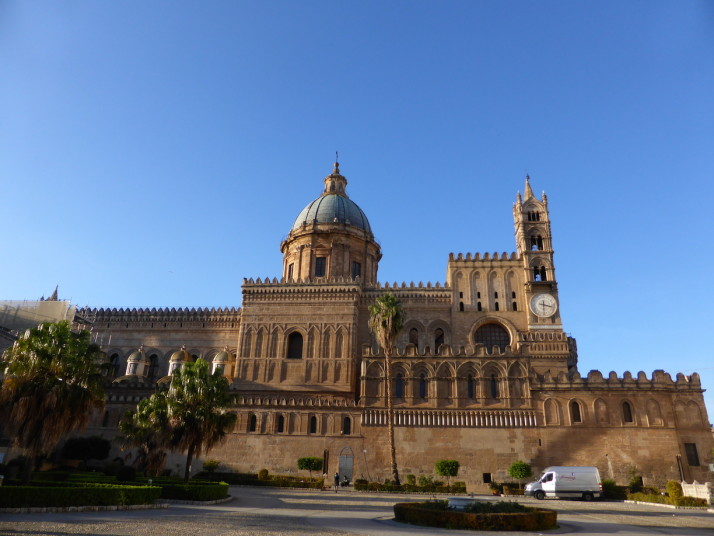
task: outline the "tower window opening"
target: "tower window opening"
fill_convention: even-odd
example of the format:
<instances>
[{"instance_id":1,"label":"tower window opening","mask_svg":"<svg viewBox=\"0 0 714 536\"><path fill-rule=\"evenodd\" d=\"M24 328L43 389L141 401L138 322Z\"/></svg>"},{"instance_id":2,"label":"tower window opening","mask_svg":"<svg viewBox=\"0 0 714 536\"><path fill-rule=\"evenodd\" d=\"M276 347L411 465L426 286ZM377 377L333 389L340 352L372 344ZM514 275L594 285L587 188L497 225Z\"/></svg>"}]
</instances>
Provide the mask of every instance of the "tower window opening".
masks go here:
<instances>
[{"instance_id":1,"label":"tower window opening","mask_svg":"<svg viewBox=\"0 0 714 536\"><path fill-rule=\"evenodd\" d=\"M511 293L512 298L516 299L514 298L516 298L516 293L517 292L513 291Z\"/></svg>"},{"instance_id":2,"label":"tower window opening","mask_svg":"<svg viewBox=\"0 0 714 536\"><path fill-rule=\"evenodd\" d=\"M463 298L463 292L459 292L459 297L462 298Z\"/></svg>"},{"instance_id":3,"label":"tower window opening","mask_svg":"<svg viewBox=\"0 0 714 536\"><path fill-rule=\"evenodd\" d=\"M633 416L632 409L629 403L630 402L623 402L622 408L623 412L623 419L625 423L633 423L634 421Z\"/></svg>"},{"instance_id":4,"label":"tower window opening","mask_svg":"<svg viewBox=\"0 0 714 536\"><path fill-rule=\"evenodd\" d=\"M293 280L294 274L294 263L290 263L288 267L288 272L287 277L289 281Z\"/></svg>"},{"instance_id":5,"label":"tower window opening","mask_svg":"<svg viewBox=\"0 0 714 536\"><path fill-rule=\"evenodd\" d=\"M491 398L495 400L499 399L498 383L497 378L495 374L491 374L489 382L490 386L490 390Z\"/></svg>"},{"instance_id":6,"label":"tower window opening","mask_svg":"<svg viewBox=\"0 0 714 536\"><path fill-rule=\"evenodd\" d=\"M459 311L463 312L464 310L464 304L465 303L461 302L459 304Z\"/></svg>"},{"instance_id":7,"label":"tower window opening","mask_svg":"<svg viewBox=\"0 0 714 536\"><path fill-rule=\"evenodd\" d=\"M251 414L249 420L249 427L248 431L251 432L256 432L257 426L257 418L255 414Z\"/></svg>"},{"instance_id":8,"label":"tower window opening","mask_svg":"<svg viewBox=\"0 0 714 536\"><path fill-rule=\"evenodd\" d=\"M283 415L279 415L277 421L277 425L276 429L277 433L283 433L284 431L284 425L285 419Z\"/></svg>"},{"instance_id":9,"label":"tower window opening","mask_svg":"<svg viewBox=\"0 0 714 536\"><path fill-rule=\"evenodd\" d=\"M326 269L326 257L317 257L315 261L315 277L325 277Z\"/></svg>"},{"instance_id":10,"label":"tower window opening","mask_svg":"<svg viewBox=\"0 0 714 536\"><path fill-rule=\"evenodd\" d=\"M499 311L499 303L497 302L495 302L495 311Z\"/></svg>"},{"instance_id":11,"label":"tower window opening","mask_svg":"<svg viewBox=\"0 0 714 536\"><path fill-rule=\"evenodd\" d=\"M357 262L352 262L352 278L355 279L361 276L361 263Z\"/></svg>"},{"instance_id":12,"label":"tower window opening","mask_svg":"<svg viewBox=\"0 0 714 536\"><path fill-rule=\"evenodd\" d=\"M573 423L582 423L582 417L581 413L580 406L576 401L572 401L570 405L571 413L571 418Z\"/></svg>"},{"instance_id":13,"label":"tower window opening","mask_svg":"<svg viewBox=\"0 0 714 536\"><path fill-rule=\"evenodd\" d=\"M512 309L513 311L517 311L518 310L517 306L517 302L513 301L512 304Z\"/></svg>"},{"instance_id":14,"label":"tower window opening","mask_svg":"<svg viewBox=\"0 0 714 536\"><path fill-rule=\"evenodd\" d=\"M498 299L498 292L494 292L494 298L497 299Z\"/></svg>"},{"instance_id":15,"label":"tower window opening","mask_svg":"<svg viewBox=\"0 0 714 536\"><path fill-rule=\"evenodd\" d=\"M477 291L477 298L480 299L481 297L481 295L480 291Z\"/></svg>"},{"instance_id":16,"label":"tower window opening","mask_svg":"<svg viewBox=\"0 0 714 536\"><path fill-rule=\"evenodd\" d=\"M312 416L310 417L309 426L309 433L314 434L318 433L317 432L317 418L316 416Z\"/></svg>"},{"instance_id":17,"label":"tower window opening","mask_svg":"<svg viewBox=\"0 0 714 536\"><path fill-rule=\"evenodd\" d=\"M472 374L469 374L467 380L467 398L473 400L475 397L475 382L474 378Z\"/></svg>"},{"instance_id":18,"label":"tower window opening","mask_svg":"<svg viewBox=\"0 0 714 536\"><path fill-rule=\"evenodd\" d=\"M302 335L298 332L294 332L289 335L288 342L288 350L287 359L302 359L303 339Z\"/></svg>"},{"instance_id":19,"label":"tower window opening","mask_svg":"<svg viewBox=\"0 0 714 536\"><path fill-rule=\"evenodd\" d=\"M342 432L343 435L351 435L351 421L350 417L344 417L343 421Z\"/></svg>"},{"instance_id":20,"label":"tower window opening","mask_svg":"<svg viewBox=\"0 0 714 536\"><path fill-rule=\"evenodd\" d=\"M477 311L482 311L482 306L481 302L477 302Z\"/></svg>"}]
</instances>

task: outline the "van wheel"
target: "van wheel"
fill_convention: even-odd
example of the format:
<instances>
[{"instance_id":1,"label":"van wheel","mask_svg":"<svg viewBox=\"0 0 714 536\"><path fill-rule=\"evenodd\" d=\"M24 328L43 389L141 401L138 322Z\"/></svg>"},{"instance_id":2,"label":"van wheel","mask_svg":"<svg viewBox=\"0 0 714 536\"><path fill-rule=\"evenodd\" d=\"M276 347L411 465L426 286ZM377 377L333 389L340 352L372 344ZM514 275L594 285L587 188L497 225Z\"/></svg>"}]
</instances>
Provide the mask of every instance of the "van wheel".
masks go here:
<instances>
[{"instance_id":1,"label":"van wheel","mask_svg":"<svg viewBox=\"0 0 714 536\"><path fill-rule=\"evenodd\" d=\"M545 497L545 493L541 490L539 490L534 493L534 497L538 500L543 500Z\"/></svg>"},{"instance_id":2,"label":"van wheel","mask_svg":"<svg viewBox=\"0 0 714 536\"><path fill-rule=\"evenodd\" d=\"M591 493L584 493L583 496L583 500L588 502L593 500L594 498L593 494Z\"/></svg>"}]
</instances>

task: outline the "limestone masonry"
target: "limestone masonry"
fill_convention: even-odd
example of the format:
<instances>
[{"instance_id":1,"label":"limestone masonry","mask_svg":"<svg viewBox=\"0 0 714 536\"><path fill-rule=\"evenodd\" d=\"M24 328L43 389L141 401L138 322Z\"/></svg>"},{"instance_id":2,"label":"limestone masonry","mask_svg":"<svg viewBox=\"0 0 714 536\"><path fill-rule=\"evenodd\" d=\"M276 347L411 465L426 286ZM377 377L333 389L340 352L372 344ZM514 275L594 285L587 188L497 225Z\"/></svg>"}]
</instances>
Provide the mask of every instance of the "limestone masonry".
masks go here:
<instances>
[{"instance_id":1,"label":"limestone masonry","mask_svg":"<svg viewBox=\"0 0 714 536\"><path fill-rule=\"evenodd\" d=\"M401 474L432 474L435 461L446 458L462 462L458 480L466 480L470 490L483 491L490 480L505 481L507 467L518 458L533 464L534 472L550 465L597 465L602 475L625 483L633 466L644 476L645 484L660 484L669 479L711 480L712 437L698 374L673 376L663 371L617 374L579 373L576 342L563 331L547 197L536 198L528 181L513 207L516 251L509 254L449 254L446 284L379 284L377 274L382 252L363 211L346 194L347 181L337 165L324 180L324 193L301 211L280 248L284 256L281 279L243 279L241 309L83 309L77 315L93 324L94 333L115 366L116 378L109 389L106 413L98 416L88 433L114 435L120 416L154 391L156 383L185 362L203 357L230 380L239 422L226 443L209 455L242 472L266 468L272 473L295 473L297 457L318 455L327 459L327 472L380 481L389 477L383 356L379 353L368 327L368 307L378 296L392 292L402 303L408 320L398 340L394 368L397 458Z\"/></svg>"}]
</instances>

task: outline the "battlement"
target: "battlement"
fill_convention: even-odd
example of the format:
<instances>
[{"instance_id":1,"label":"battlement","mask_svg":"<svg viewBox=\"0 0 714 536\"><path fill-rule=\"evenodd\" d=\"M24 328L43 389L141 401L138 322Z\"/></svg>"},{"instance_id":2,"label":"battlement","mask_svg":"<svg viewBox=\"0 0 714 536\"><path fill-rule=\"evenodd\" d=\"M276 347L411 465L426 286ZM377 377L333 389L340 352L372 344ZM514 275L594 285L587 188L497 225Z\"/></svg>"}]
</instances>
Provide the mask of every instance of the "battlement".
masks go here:
<instances>
[{"instance_id":1,"label":"battlement","mask_svg":"<svg viewBox=\"0 0 714 536\"><path fill-rule=\"evenodd\" d=\"M393 359L435 357L443 358L454 357L460 358L483 357L510 357L523 355L520 346L516 347L506 346L502 352L499 347L495 346L489 349L484 344L478 344L466 346L461 346L455 349L451 345L445 344L440 345L436 354L432 351L431 347L427 345L421 350L417 348L414 344L408 344L402 349L398 348L394 348ZM374 358L385 357L381 348L376 352L373 351L370 345L366 343L362 345L362 357L367 358Z\"/></svg>"},{"instance_id":2,"label":"battlement","mask_svg":"<svg viewBox=\"0 0 714 536\"><path fill-rule=\"evenodd\" d=\"M618 377L616 372L611 371L606 379L599 370L591 370L584 379L578 372L567 373L561 372L555 376L551 375L549 371L542 375L537 375L533 378L532 387L544 389L619 389L634 390L641 389L671 389L691 391L701 391L701 384L700 377L696 372L688 376L678 372L674 381L670 374L660 369L654 371L649 379L643 371L639 371L635 379L630 371L625 371L622 377Z\"/></svg>"},{"instance_id":3,"label":"battlement","mask_svg":"<svg viewBox=\"0 0 714 536\"><path fill-rule=\"evenodd\" d=\"M221 308L180 308L86 308L79 310L78 314L87 320L94 323L109 322L188 322L192 321L209 322L216 322L237 321L240 317L240 308L231 307Z\"/></svg>"},{"instance_id":4,"label":"battlement","mask_svg":"<svg viewBox=\"0 0 714 536\"><path fill-rule=\"evenodd\" d=\"M506 252L501 253L495 252L491 254L487 252L482 255L481 253L466 253L465 255L462 253L454 254L453 252L449 254L449 262L461 262L484 261L518 261L520 258L516 252L509 253L510 255Z\"/></svg>"}]
</instances>

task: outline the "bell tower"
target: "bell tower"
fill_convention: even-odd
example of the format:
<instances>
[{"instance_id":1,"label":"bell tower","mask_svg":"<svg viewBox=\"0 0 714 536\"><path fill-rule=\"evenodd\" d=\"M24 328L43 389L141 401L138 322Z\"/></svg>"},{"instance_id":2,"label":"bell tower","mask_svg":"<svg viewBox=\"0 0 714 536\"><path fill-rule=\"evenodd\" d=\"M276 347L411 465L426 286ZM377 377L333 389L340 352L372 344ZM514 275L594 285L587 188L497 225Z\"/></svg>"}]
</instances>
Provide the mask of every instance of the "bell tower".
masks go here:
<instances>
[{"instance_id":1,"label":"bell tower","mask_svg":"<svg viewBox=\"0 0 714 536\"><path fill-rule=\"evenodd\" d=\"M525 282L524 287L526 304L528 309L528 329L551 329L562 330L552 244L551 224L549 216L547 196L544 192L539 200L533 193L530 183L530 177L526 176L525 188L523 197L518 193L513 209L516 242L518 255L522 261Z\"/></svg>"}]
</instances>

